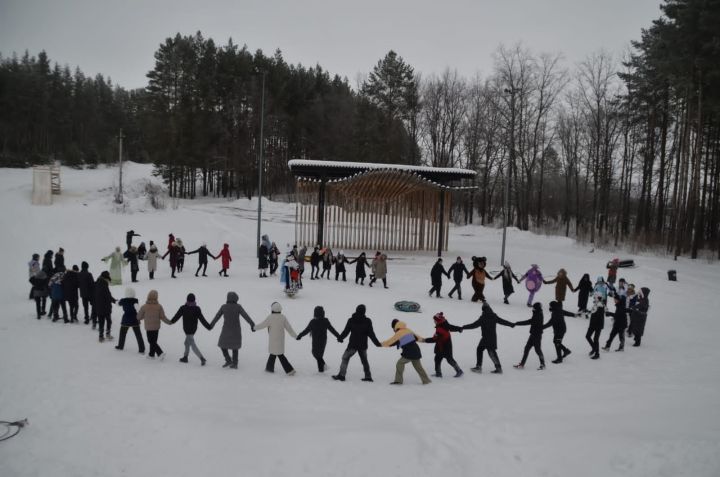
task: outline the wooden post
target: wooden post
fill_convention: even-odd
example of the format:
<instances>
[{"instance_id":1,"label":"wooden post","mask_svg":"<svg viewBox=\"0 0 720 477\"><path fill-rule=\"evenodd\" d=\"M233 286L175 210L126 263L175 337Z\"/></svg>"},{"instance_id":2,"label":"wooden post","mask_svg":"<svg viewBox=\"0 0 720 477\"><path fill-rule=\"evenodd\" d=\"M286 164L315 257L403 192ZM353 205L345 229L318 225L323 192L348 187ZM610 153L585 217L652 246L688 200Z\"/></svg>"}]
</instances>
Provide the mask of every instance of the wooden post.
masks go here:
<instances>
[{"instance_id":1,"label":"wooden post","mask_svg":"<svg viewBox=\"0 0 720 477\"><path fill-rule=\"evenodd\" d=\"M443 245L445 232L445 228L444 224L445 220L445 191L441 189L439 192L439 218L438 235L438 239L437 256L442 258Z\"/></svg>"},{"instance_id":2,"label":"wooden post","mask_svg":"<svg viewBox=\"0 0 720 477\"><path fill-rule=\"evenodd\" d=\"M325 203L326 181L324 178L320 183L319 188L318 199L317 222L317 243L324 247L324 233L325 211Z\"/></svg>"}]
</instances>

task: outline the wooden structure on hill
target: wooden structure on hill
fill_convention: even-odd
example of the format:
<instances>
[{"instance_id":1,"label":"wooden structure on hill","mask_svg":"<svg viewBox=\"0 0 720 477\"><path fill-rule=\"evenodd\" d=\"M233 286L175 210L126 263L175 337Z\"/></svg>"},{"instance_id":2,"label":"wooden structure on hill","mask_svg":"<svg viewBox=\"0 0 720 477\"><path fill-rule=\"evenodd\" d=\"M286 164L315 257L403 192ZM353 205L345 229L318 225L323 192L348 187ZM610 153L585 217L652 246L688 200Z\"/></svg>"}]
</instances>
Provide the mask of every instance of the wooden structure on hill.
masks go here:
<instances>
[{"instance_id":1,"label":"wooden structure on hill","mask_svg":"<svg viewBox=\"0 0 720 477\"><path fill-rule=\"evenodd\" d=\"M392 164L299 160L288 161L288 167L296 177L297 195L295 226L295 241L298 246L312 246L319 244L333 248L368 250L437 250L439 256L447 249L451 195L452 190L472 188L476 173L466 169L422 167Z\"/></svg>"}]
</instances>

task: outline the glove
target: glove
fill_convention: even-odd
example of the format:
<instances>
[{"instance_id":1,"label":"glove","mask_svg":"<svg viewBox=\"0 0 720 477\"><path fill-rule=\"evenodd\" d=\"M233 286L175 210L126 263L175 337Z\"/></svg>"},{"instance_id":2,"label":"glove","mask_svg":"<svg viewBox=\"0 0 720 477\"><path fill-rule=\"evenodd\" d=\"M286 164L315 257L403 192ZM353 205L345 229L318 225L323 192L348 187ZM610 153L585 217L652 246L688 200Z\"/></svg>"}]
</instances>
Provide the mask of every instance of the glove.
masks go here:
<instances>
[{"instance_id":1,"label":"glove","mask_svg":"<svg viewBox=\"0 0 720 477\"><path fill-rule=\"evenodd\" d=\"M336 340L340 343L343 343L343 339L339 338Z\"/></svg>"},{"instance_id":2,"label":"glove","mask_svg":"<svg viewBox=\"0 0 720 477\"><path fill-rule=\"evenodd\" d=\"M302 340L301 339L301 337L299 336L295 339L298 341Z\"/></svg>"},{"instance_id":3,"label":"glove","mask_svg":"<svg viewBox=\"0 0 720 477\"><path fill-rule=\"evenodd\" d=\"M464 329L465 328L461 328L459 331L459 333L462 333Z\"/></svg>"}]
</instances>

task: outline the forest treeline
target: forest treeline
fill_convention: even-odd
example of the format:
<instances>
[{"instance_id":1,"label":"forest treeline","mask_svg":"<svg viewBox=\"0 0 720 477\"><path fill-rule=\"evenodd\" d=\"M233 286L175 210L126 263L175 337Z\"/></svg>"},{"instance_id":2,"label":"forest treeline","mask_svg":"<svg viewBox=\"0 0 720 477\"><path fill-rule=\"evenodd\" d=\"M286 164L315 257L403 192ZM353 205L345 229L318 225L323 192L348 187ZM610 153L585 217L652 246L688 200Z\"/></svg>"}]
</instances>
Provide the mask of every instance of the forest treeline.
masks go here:
<instances>
[{"instance_id":1,"label":"forest treeline","mask_svg":"<svg viewBox=\"0 0 720 477\"><path fill-rule=\"evenodd\" d=\"M695 257L703 250L720 255L720 0L665 0L660 15L622 57L602 51L594 52L577 64L568 66L561 54L536 52L520 44L496 48L492 72L466 79L450 68L438 75L423 76L393 50L379 60L355 86L322 68L288 64L278 49L272 57L229 42L221 47L199 34L167 38L155 53L155 64L145 88L127 91L100 75L87 79L80 70L51 64L46 54L0 57L0 159L3 165L22 165L56 159L72 166L117 160L117 132L123 128L125 157L140 162L153 162L174 196L191 198L198 195L247 196L257 194L258 158L262 146L266 195L291 193L295 185L285 163L292 158L401 163L470 168L478 172L476 191L456 193L452 218L458 223L502 224L505 187L509 181L509 222L521 229L560 233L596 243L662 248L673 254Z\"/></svg>"}]
</instances>

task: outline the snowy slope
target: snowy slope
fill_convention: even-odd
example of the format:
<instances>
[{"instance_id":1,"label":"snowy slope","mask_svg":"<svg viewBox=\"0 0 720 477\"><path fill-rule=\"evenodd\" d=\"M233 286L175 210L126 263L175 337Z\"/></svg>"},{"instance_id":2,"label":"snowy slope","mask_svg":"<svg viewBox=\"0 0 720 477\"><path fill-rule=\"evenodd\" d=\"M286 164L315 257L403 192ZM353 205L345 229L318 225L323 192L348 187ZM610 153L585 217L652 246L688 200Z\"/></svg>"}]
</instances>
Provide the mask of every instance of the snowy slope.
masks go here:
<instances>
[{"instance_id":1,"label":"snowy slope","mask_svg":"<svg viewBox=\"0 0 720 477\"><path fill-rule=\"evenodd\" d=\"M169 357L162 363L138 356L132 335L121 353L111 344L99 344L90 327L37 321L28 293L26 264L32 253L65 247L68 266L87 259L95 276L104 268L100 258L124 242L124 232L133 229L164 247L168 232L182 238L189 250L206 241L215 254L226 241L234 255L229 279L217 276L218 262L211 264L208 278L195 278L196 255L186 258L186 269L176 281L169 278L168 262L160 262L159 278L149 283L144 263L136 289L141 302L153 286L168 313L173 313L193 291L206 316L212 317L232 289L256 322L268 315L271 302L278 300L296 331L304 329L315 305L323 305L335 327L341 329L357 304L365 303L381 340L391 335L390 320L402 317L419 335L432 335L432 315L441 309L454 325L472 322L481 309L470 301L470 282L464 282L464 301L427 298L433 253L401 254L389 263L389 290L333 281L310 281L295 299L286 299L277 280L255 277L255 201L196 200L155 212L138 193L150 175L150 166L129 164L124 177L131 196L125 212L116 210L111 191L116 169L63 170L63 195L50 207L30 206L31 174L29 170L2 170L0 177L0 262L6 266L0 297L5 309L0 324L0 420L30 419L31 426L0 446L0 476L242 475L253 476L479 475L512 476L720 476L720 366L718 305L720 270L717 264L635 255L639 268L620 272L632 283L652 288L652 307L642 348L587 359L586 320L569 318L565 343L574 352L562 365L553 364L552 332L542 341L549 368L540 372L533 352L524 371L513 370L527 338L527 327L498 328L499 352L505 375L471 374L480 330L454 334L456 358L467 374L455 380L444 363L446 377L422 387L411 366L406 369L404 387L389 387L399 353L394 348L368 350L375 383L364 383L358 357L352 358L346 383L332 382L345 346L330 340L325 356L331 371L318 375L307 338L300 342L288 339L285 353L299 372L293 377L263 372L268 350L266 332L251 333L244 322L239 371L221 369L222 357L216 345L220 326L209 332L201 328L195 339L209 362L203 369L191 354L190 364L178 363L184 340L181 324L162 328L159 342ZM534 262L550 277L563 266L575 284L583 273L604 274L604 264L613 254L576 245L572 240L509 231L509 259L518 273ZM487 255L490 270L498 270L500 230L452 226L448 257ZM263 231L281 246L292 241L294 206L265 201ZM501 284L495 280L485 289L490 303L501 316L512 321L529 318L524 288L519 286L510 306L502 305ZM391 305L400 298L420 301L424 312L410 315L395 312ZM428 374L433 371L432 345L421 345ZM553 286L543 286L538 298L546 304L553 298ZM666 270L677 268L679 282L667 282ZM113 335L118 336L119 310L113 313ZM124 287L112 287L115 297L123 297ZM611 323L608 318L601 340L606 339Z\"/></svg>"}]
</instances>

